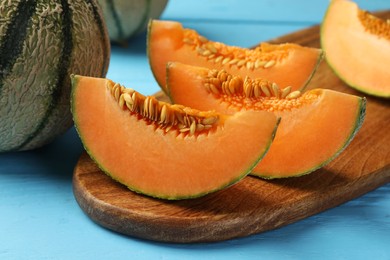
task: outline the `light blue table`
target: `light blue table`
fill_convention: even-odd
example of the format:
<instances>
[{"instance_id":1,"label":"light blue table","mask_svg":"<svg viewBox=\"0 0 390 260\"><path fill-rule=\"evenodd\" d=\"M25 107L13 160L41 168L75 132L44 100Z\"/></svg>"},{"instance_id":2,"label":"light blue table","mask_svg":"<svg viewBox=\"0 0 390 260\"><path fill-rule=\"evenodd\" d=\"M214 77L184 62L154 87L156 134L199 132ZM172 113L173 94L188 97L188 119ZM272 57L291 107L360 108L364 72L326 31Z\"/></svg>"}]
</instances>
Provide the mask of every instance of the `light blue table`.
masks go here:
<instances>
[{"instance_id":1,"label":"light blue table","mask_svg":"<svg viewBox=\"0 0 390 260\"><path fill-rule=\"evenodd\" d=\"M73 196L71 179L73 168L82 150L78 137L73 128L63 136L44 148L28 152L0 154L0 259L205 259L370 259L390 259L390 183L359 198L322 213L282 228L249 237L211 244L192 244L184 245L159 243L123 236L100 227L90 220L79 208ZM329 0L308 1L304 0L258 0L221 0L217 1L195 0L187 1L171 0L161 19L179 20L186 26L197 30L208 38L234 45L246 47L321 22ZM112 47L112 57L108 77L147 94L152 94L159 90L150 71L145 52L145 35L141 35L129 42L129 48ZM359 4L365 9L374 10L390 8L390 0L360 0Z\"/></svg>"}]
</instances>

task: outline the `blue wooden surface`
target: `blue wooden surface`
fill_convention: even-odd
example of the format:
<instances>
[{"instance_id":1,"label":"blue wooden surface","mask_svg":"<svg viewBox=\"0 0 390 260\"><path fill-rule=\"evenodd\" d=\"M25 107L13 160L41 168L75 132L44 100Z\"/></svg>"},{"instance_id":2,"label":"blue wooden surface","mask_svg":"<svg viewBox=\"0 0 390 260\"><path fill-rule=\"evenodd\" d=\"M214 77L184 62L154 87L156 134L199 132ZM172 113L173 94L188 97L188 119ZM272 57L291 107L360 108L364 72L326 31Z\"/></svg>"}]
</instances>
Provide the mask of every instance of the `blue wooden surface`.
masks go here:
<instances>
[{"instance_id":1,"label":"blue wooden surface","mask_svg":"<svg viewBox=\"0 0 390 260\"><path fill-rule=\"evenodd\" d=\"M0 259L201 259L345 259L390 259L390 183L361 197L340 206L279 229L248 237L218 243L181 245L165 243L159 243L123 236L105 229L92 222L79 208L73 196L71 179L73 168L82 150L82 146L73 127L64 135L48 146L34 151L0 154ZM211 39L245 47L321 22L329 0L308 1L304 0L251 1L245 0L221 0L217 1L199 0L183 1L171 0L161 18L180 21L187 27L192 27ZM108 77L147 94L154 94L158 89L147 63L144 33L129 42L129 46L126 50L114 45ZM363 7L370 10L390 8L389 0L357 1Z\"/></svg>"}]
</instances>

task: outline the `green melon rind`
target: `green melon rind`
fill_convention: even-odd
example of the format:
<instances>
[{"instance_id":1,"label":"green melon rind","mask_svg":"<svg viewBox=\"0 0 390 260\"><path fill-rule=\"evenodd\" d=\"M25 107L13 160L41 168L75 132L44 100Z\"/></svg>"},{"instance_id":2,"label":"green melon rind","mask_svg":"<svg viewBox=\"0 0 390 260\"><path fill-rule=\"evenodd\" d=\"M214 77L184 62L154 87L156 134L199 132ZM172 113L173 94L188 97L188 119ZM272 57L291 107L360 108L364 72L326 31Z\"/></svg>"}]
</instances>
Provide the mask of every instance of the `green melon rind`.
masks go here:
<instances>
[{"instance_id":1,"label":"green melon rind","mask_svg":"<svg viewBox=\"0 0 390 260\"><path fill-rule=\"evenodd\" d=\"M31 29L33 21L41 19L37 12L49 5L54 6L55 2L40 4L38 9L37 1L21 1L17 6L16 1L12 3L12 7L7 6L7 3L2 3L2 8L19 9L13 13L11 21L3 25L1 32L0 52L4 52L0 64L1 73L0 78L0 103L4 102L9 105L14 104L11 113L7 106L0 107L0 117L5 121L8 115L8 123L4 121L0 131L4 131L0 145L0 152L24 150L36 148L51 142L55 137L65 132L72 124L72 119L69 109L70 80L68 76L71 70L93 76L104 76L108 68L110 49L107 32L98 6L95 0L90 0L77 3L60 2L63 11L48 15L42 25L50 23L55 25L52 29L44 31L44 27L37 29ZM81 59L72 59L73 46L73 36L80 37L75 33L76 27L80 31L84 30L83 27L77 26L73 23L72 12L82 12L86 8L91 11L91 17L83 13L84 17L95 23L101 34L102 55L101 62L95 61L94 66L80 66ZM43 44L34 43L37 48L26 47L28 41L33 42L31 36L39 32L47 38L42 38ZM49 69L38 69L38 73L31 73L31 67L23 64L30 64L39 60L42 67L47 65ZM41 99L37 100L26 91L33 92L37 87L37 81L42 83L38 95ZM53 38L65 35L62 45L53 43ZM39 50L45 51L45 56L41 55L36 59L29 58ZM27 104L16 98L22 95L31 99ZM31 114L21 118L17 116L17 111L23 115L25 110ZM58 55L47 49L60 48ZM35 78L34 89L29 82L31 77ZM18 22L12 22L13 18L15 21L22 19L24 26ZM16 80L19 85L10 84ZM29 16L25 10L25 9L31 11ZM17 138L12 134L15 129ZM17 14L21 14L21 19L17 18ZM12 47L6 43L11 41ZM8 97L10 89L12 94ZM24 49L18 48L19 44ZM6 14L12 14L8 10ZM46 59L51 60L49 64ZM23 71L19 69L24 66Z\"/></svg>"},{"instance_id":2,"label":"green melon rind","mask_svg":"<svg viewBox=\"0 0 390 260\"><path fill-rule=\"evenodd\" d=\"M169 196L165 194L154 194L143 191L135 187L126 184L118 178L110 173L111 172L98 162L93 153L85 142L82 134L78 127L77 111L74 105L75 95L76 89L78 84L79 76L77 75L71 75L72 88L71 97L71 109L73 117L74 123L75 128L82 142L84 148L87 153L90 157L103 172L114 180L120 183L125 186L130 190L136 193L159 199L172 200L195 199L218 191L231 186L238 182L248 175L252 170L264 157L268 151L274 139L280 122L280 117L278 119L271 137L267 145L261 155L256 159L254 163L249 166L245 171L236 178L231 180L217 188L206 192L198 193L190 195L176 196Z\"/></svg>"},{"instance_id":3,"label":"green melon rind","mask_svg":"<svg viewBox=\"0 0 390 260\"><path fill-rule=\"evenodd\" d=\"M142 32L147 28L149 20L152 19L158 18L162 13L165 9L168 3L168 0L161 0L157 1L153 0L146 0L147 2L147 6L143 16L139 25L134 34L138 34Z\"/></svg>"},{"instance_id":4,"label":"green melon rind","mask_svg":"<svg viewBox=\"0 0 390 260\"><path fill-rule=\"evenodd\" d=\"M16 150L28 149L30 145L34 146L35 140L39 140L41 136L39 135L48 123L51 116L59 101L62 94L62 86L63 86L68 74L67 70L70 64L73 46L72 31L72 11L70 7L66 1L62 6L63 12L62 20L63 24L62 30L63 34L62 33L63 38L62 40L63 44L61 52L60 61L61 61L57 70L56 85L51 94L50 95L50 100L44 116L41 121L33 132L29 135L27 139L16 148ZM69 121L64 128L68 129L71 125L71 122ZM51 142L50 138L47 142Z\"/></svg>"},{"instance_id":5,"label":"green melon rind","mask_svg":"<svg viewBox=\"0 0 390 260\"><path fill-rule=\"evenodd\" d=\"M353 128L346 140L340 148L333 155L323 162L316 166L308 170L296 175L289 176L283 177L285 176L273 176L258 174L251 174L251 176L259 177L265 179L280 179L294 177L298 177L306 175L311 173L325 166L335 159L337 157L338 157L341 152L343 152L353 139L362 126L363 124L366 112L366 106L367 100L363 97L364 98L359 98L359 108L357 114L355 123Z\"/></svg>"},{"instance_id":6,"label":"green melon rind","mask_svg":"<svg viewBox=\"0 0 390 260\"><path fill-rule=\"evenodd\" d=\"M109 10L112 16L112 18L115 24L115 26L117 30L117 35L114 39L120 42L120 41L124 40L125 36L124 30L118 13L115 5L114 0L105 0L107 7ZM110 36L111 37L113 38L114 37Z\"/></svg>"},{"instance_id":7,"label":"green melon rind","mask_svg":"<svg viewBox=\"0 0 390 260\"><path fill-rule=\"evenodd\" d=\"M305 83L303 85L300 89L300 91L302 91L306 90L307 87L311 81L313 77L317 71L319 67L325 56L326 56L324 51L321 48L319 51L320 53L318 57L317 62L312 72L309 76Z\"/></svg>"},{"instance_id":8,"label":"green melon rind","mask_svg":"<svg viewBox=\"0 0 390 260\"><path fill-rule=\"evenodd\" d=\"M111 49L108 32L102 11L98 3L94 0L89 0L87 1L91 4L94 17L94 20L99 30L100 35L100 39L105 47L103 47L103 64L101 68L101 74L100 72L101 77L103 77L107 74L110 61Z\"/></svg>"},{"instance_id":9,"label":"green melon rind","mask_svg":"<svg viewBox=\"0 0 390 260\"><path fill-rule=\"evenodd\" d=\"M62 9L67 10L68 14L63 17L65 26L63 30L64 40L63 39L64 44L60 59L61 63L58 69L58 83L51 96L53 97L44 119L34 133L22 144L20 146L19 150L27 150L42 142L41 140L46 139L45 144L50 142L56 137L71 127L72 123L72 118L69 109L70 80L69 76L76 68L77 64L72 63L73 58L72 57L75 53L74 38L76 33L76 28L80 31L79 27L74 27L73 18L76 14L72 10L71 6L66 6L65 1ZM85 2L91 6L91 16L90 21L94 23L99 34L95 34L99 37L103 47L102 50L102 58L100 72L84 71L84 73L91 75L104 77L107 73L110 53L108 37L103 18L98 5L96 1L92 0L86 0ZM55 125L63 125L62 129L52 127ZM48 135L52 135L51 139L47 139L47 137ZM64 88L64 86L69 86L69 90ZM85 13L81 14L87 17ZM63 114L65 110L67 113Z\"/></svg>"},{"instance_id":10,"label":"green melon rind","mask_svg":"<svg viewBox=\"0 0 390 260\"><path fill-rule=\"evenodd\" d=\"M143 30L145 25L148 21L150 13L152 7L151 0L144 0L148 3L146 3L146 7L140 22L135 31L134 34L138 34L139 33Z\"/></svg>"},{"instance_id":11,"label":"green melon rind","mask_svg":"<svg viewBox=\"0 0 390 260\"><path fill-rule=\"evenodd\" d=\"M37 4L36 1L30 1L25 3L26 4L21 3L14 9L8 8L12 10L3 10L11 12L14 11L15 15L10 19L8 20L8 24L4 24L4 35L1 35L0 42L0 92L1 92L4 78L10 71L14 63L22 51L23 44L23 40L26 36L28 27L30 23L30 20L34 13Z\"/></svg>"},{"instance_id":12,"label":"green melon rind","mask_svg":"<svg viewBox=\"0 0 390 260\"><path fill-rule=\"evenodd\" d=\"M390 92L388 93L378 92L369 88L370 87L361 86L354 83L353 83L338 72L334 65L325 55L326 60L329 66L332 70L338 77L340 79L346 84L352 88L356 90L367 94L370 95L382 98L390 98ZM325 49L324 38L324 32L323 34L324 28L324 23L322 23L320 27L320 42L323 49ZM326 12L324 17L324 21L326 20L330 8L328 8Z\"/></svg>"},{"instance_id":13,"label":"green melon rind","mask_svg":"<svg viewBox=\"0 0 390 260\"><path fill-rule=\"evenodd\" d=\"M7 72L2 75L0 84L2 92L0 97L2 105L0 113L2 118L2 125L0 130L5 132L2 136L1 145L1 151L13 151L20 150L27 140L31 139L41 123L46 120L45 113L50 109L51 95L46 95L47 89L37 91L39 100L37 104L31 101L34 89L30 89L30 83L32 78L39 78L46 74L51 74L41 70L37 72L25 71L25 67L33 69L32 62L36 63L42 66L41 60L48 57L43 55L39 61L34 61L29 57L33 57L35 49L38 49L39 44L30 38L37 34L38 29L32 29L32 24L40 18L34 13L42 7L35 1L22 2L17 7L18 10L13 18L15 24L9 24L8 31L2 37L4 40L1 47L2 51L12 53L13 57L8 56L11 54L1 56L6 63L9 58L8 68L1 68ZM29 11L31 15L26 15L25 10L26 6L30 7ZM55 69L55 65L52 61L48 63L50 67ZM17 49L19 45L21 49L15 53L9 50ZM7 39L12 39L11 46L7 45ZM54 29L50 31L52 38L55 34ZM24 26L21 26L20 19L23 19ZM7 8L7 4L2 2L3 7ZM57 27L61 25L56 19ZM46 52L45 55L50 55L50 52ZM48 18L54 20L54 16ZM13 35L17 35L16 39ZM48 79L54 81L56 79ZM24 97L31 97L29 99Z\"/></svg>"},{"instance_id":14,"label":"green melon rind","mask_svg":"<svg viewBox=\"0 0 390 260\"><path fill-rule=\"evenodd\" d=\"M127 46L127 40L136 35L143 32L150 18L155 18L159 17L164 10L167 4L168 0L128 0L124 6L120 5L121 1L109 0L99 0L100 5L102 6L109 31L109 36L111 41L118 43L123 46ZM136 11L143 13L140 17L137 15L135 20L134 17L131 25L129 20L123 19L125 18L123 14L129 15L131 20L132 15ZM130 12L125 13L126 9ZM133 9L129 10L132 5ZM142 2L142 6L140 5Z\"/></svg>"}]
</instances>

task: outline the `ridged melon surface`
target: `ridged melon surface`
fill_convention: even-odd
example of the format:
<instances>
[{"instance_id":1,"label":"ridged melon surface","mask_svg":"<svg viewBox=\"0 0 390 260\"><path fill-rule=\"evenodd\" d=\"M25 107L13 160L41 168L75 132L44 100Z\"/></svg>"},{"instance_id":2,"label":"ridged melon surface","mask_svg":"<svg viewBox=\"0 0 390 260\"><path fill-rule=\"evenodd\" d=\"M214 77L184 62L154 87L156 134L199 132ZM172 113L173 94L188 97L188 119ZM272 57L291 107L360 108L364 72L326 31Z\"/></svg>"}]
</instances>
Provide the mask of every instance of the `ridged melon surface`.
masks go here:
<instances>
[{"instance_id":1,"label":"ridged melon surface","mask_svg":"<svg viewBox=\"0 0 390 260\"><path fill-rule=\"evenodd\" d=\"M108 68L110 49L107 31L102 16L100 8L95 0L80 1L62 1L58 0L48 1L39 0L19 1L0 1L0 122L0 151L13 151L37 148L51 141L57 136L65 132L72 124L72 117L70 111L70 91L71 87L69 75L73 73L100 77L105 76Z\"/></svg>"},{"instance_id":2,"label":"ridged melon surface","mask_svg":"<svg viewBox=\"0 0 390 260\"><path fill-rule=\"evenodd\" d=\"M147 26L149 19L154 18L158 18L164 10L169 0L98 0L103 10L104 17L108 28L110 39L115 42L123 43L131 37L145 30Z\"/></svg>"}]
</instances>

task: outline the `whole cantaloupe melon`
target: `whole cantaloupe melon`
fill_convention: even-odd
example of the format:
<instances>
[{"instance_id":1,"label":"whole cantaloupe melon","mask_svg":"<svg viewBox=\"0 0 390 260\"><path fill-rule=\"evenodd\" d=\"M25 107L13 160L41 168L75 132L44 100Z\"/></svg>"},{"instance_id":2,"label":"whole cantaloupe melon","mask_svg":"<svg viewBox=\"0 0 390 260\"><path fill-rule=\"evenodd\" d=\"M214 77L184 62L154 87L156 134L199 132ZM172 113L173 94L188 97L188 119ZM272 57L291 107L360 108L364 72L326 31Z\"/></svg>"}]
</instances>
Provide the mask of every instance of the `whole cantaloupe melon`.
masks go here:
<instances>
[{"instance_id":1,"label":"whole cantaloupe melon","mask_svg":"<svg viewBox=\"0 0 390 260\"><path fill-rule=\"evenodd\" d=\"M124 43L128 39L146 29L149 19L154 18L158 18L164 10L167 4L168 0L98 0L103 10L104 17L108 28L110 39L114 42Z\"/></svg>"},{"instance_id":2,"label":"whole cantaloupe melon","mask_svg":"<svg viewBox=\"0 0 390 260\"><path fill-rule=\"evenodd\" d=\"M72 119L70 111L70 73L76 73L104 78L108 68L110 48L108 35L100 8L96 0L28 0L0 1L0 132L0 152L34 149L50 142L57 136L65 132L72 124Z\"/></svg>"}]
</instances>

